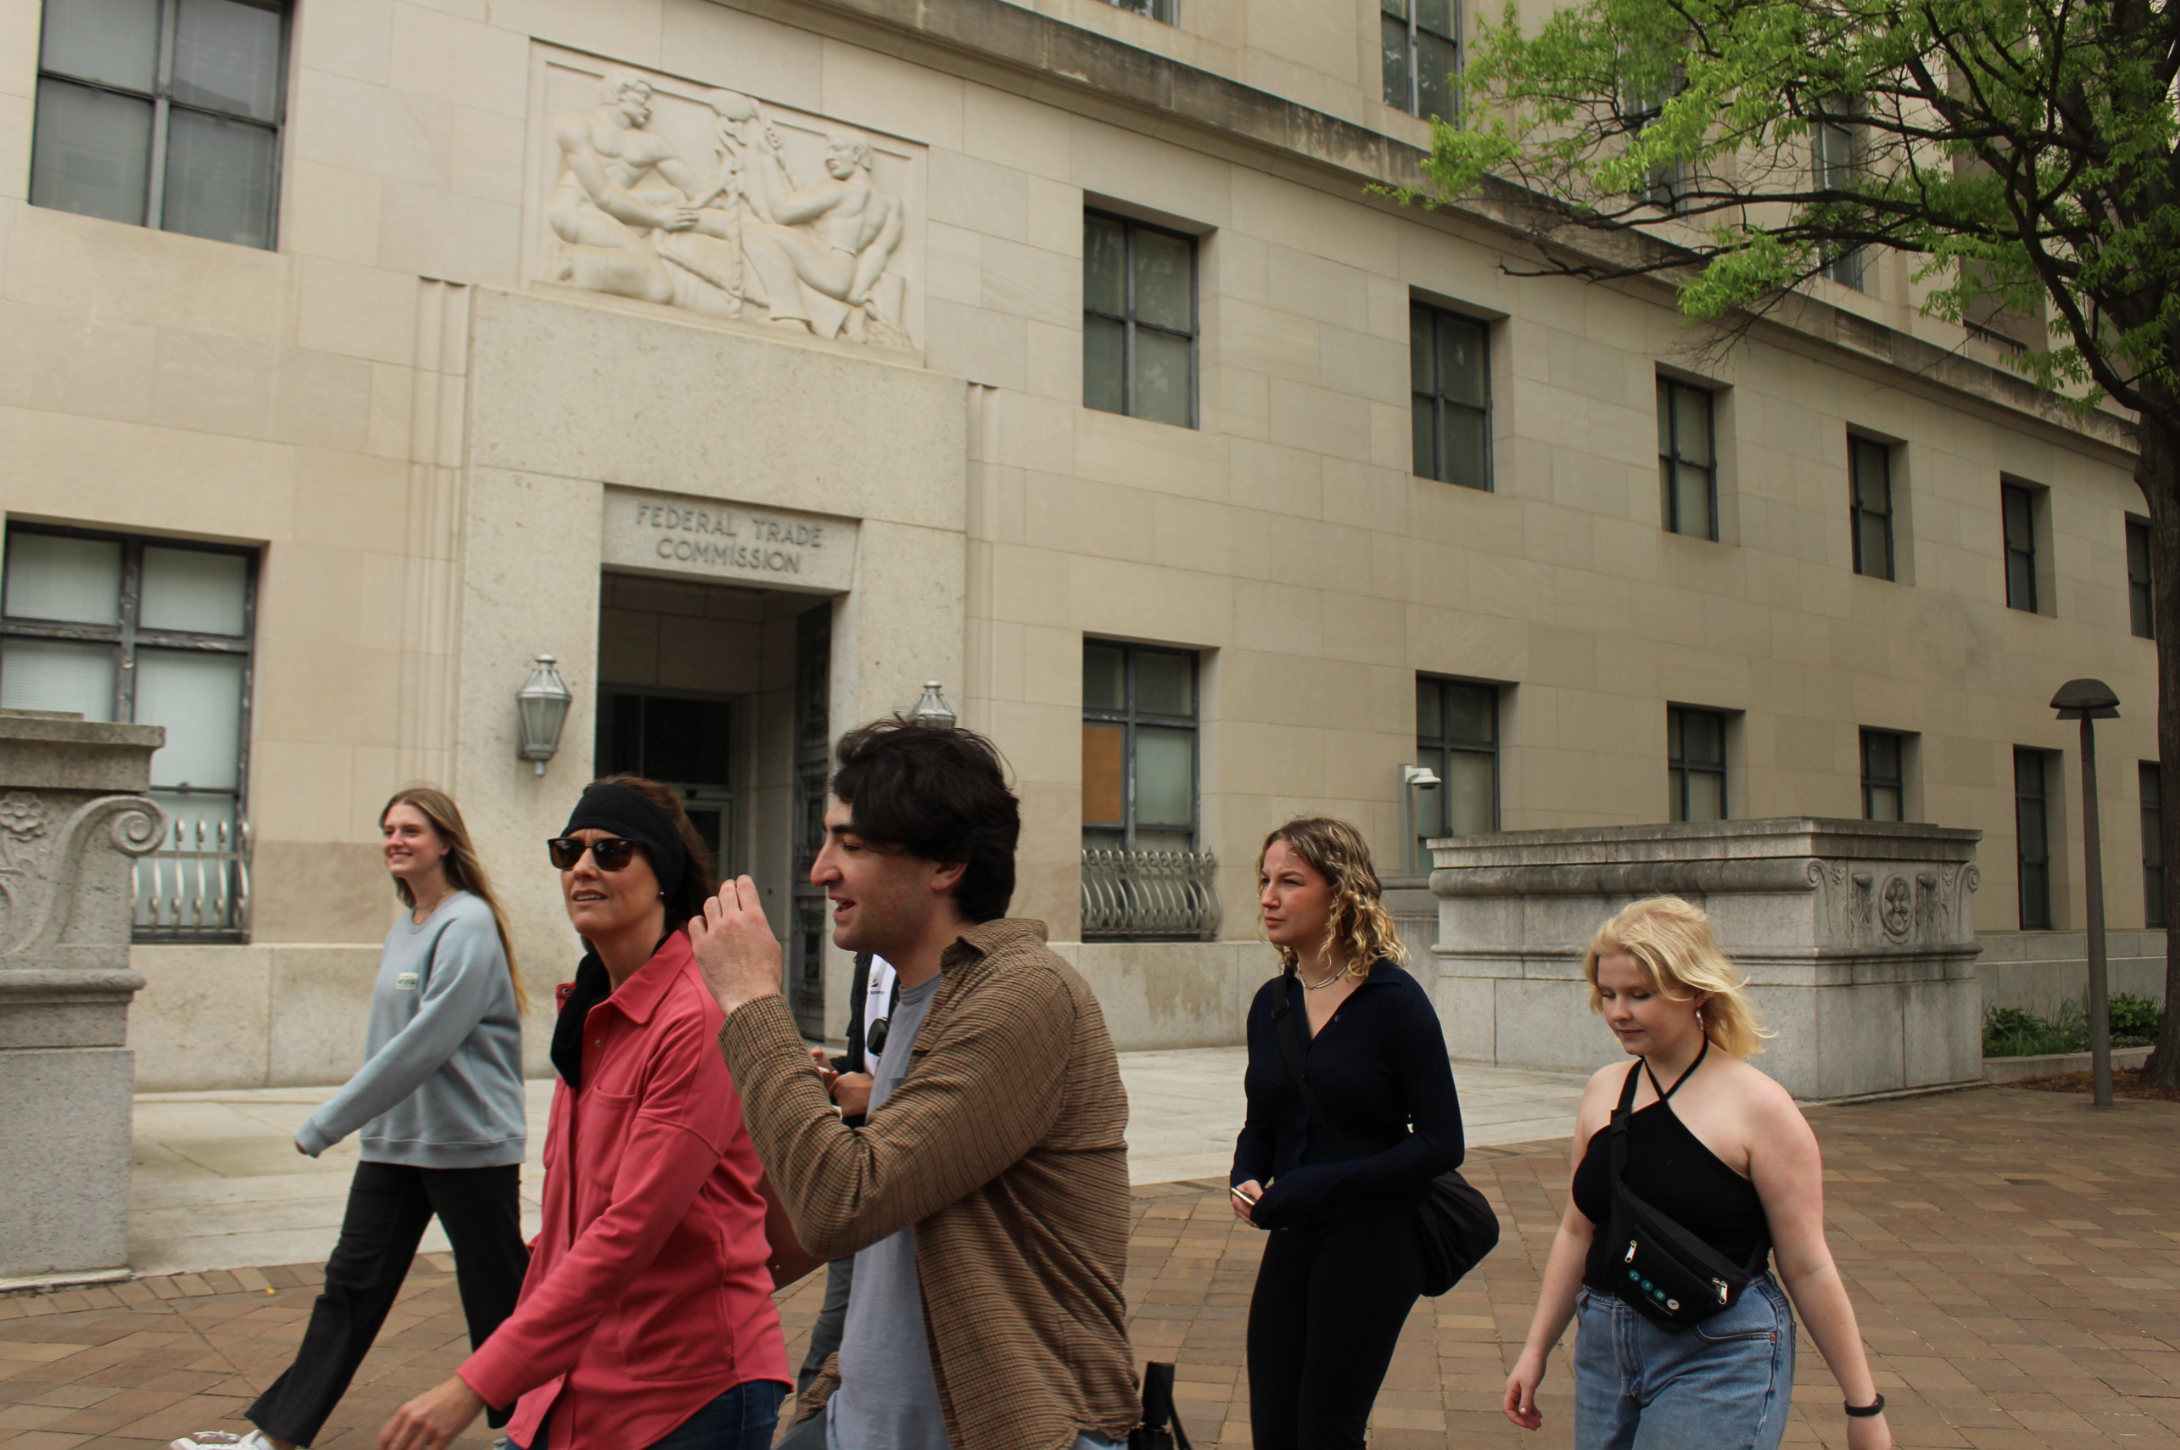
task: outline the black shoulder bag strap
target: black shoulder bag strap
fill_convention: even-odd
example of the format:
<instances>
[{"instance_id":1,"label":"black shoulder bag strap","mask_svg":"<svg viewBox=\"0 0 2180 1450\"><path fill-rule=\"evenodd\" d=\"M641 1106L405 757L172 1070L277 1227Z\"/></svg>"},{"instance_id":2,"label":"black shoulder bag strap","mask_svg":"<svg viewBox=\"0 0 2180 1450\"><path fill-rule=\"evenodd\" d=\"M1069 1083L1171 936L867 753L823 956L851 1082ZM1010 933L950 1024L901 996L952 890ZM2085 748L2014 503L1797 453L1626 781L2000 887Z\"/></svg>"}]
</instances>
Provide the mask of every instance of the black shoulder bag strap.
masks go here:
<instances>
[{"instance_id":1,"label":"black shoulder bag strap","mask_svg":"<svg viewBox=\"0 0 2180 1450\"><path fill-rule=\"evenodd\" d=\"M1611 1181L1611 1205L1609 1217L1609 1231L1612 1242L1617 1246L1626 1239L1626 1217L1623 1201L1623 1180L1627 1157L1627 1139L1633 1103L1643 1074L1650 1071L1647 1059L1639 1057L1630 1066L1617 1105L1610 1119ZM1708 1037L1696 1059L1676 1080L1670 1089L1665 1089L1652 1072L1651 1079L1661 1102L1668 1100L1708 1055Z\"/></svg>"},{"instance_id":2,"label":"black shoulder bag strap","mask_svg":"<svg viewBox=\"0 0 2180 1450\"><path fill-rule=\"evenodd\" d=\"M1282 999L1272 1012L1280 1037L1283 1056L1290 1075L1312 1116L1358 1153L1371 1155L1384 1150L1369 1145L1353 1135L1325 1109L1308 1080L1287 992L1283 990Z\"/></svg>"}]
</instances>

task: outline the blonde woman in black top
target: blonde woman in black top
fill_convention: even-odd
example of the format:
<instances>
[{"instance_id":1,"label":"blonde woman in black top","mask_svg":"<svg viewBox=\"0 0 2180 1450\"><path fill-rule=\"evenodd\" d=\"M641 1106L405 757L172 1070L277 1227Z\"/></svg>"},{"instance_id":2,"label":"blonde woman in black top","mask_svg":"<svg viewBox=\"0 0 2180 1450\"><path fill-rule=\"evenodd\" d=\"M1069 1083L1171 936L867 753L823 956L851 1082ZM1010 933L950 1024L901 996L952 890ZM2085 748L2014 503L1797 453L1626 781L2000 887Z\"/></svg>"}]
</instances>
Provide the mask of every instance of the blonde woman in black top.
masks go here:
<instances>
[{"instance_id":1,"label":"blonde woman in black top","mask_svg":"<svg viewBox=\"0 0 2180 1450\"><path fill-rule=\"evenodd\" d=\"M1741 977L1715 943L1705 912L1678 898L1658 897L1632 904L1600 928L1583 959L1593 1003L1635 1063L1605 1067L1591 1079L1577 1115L1571 1200L1554 1241L1530 1333L1505 1387L1504 1412L1516 1425L1535 1430L1543 1421L1534 1401L1550 1351L1576 1316L1574 1438L1575 1450L1645 1450L1697 1446L1770 1450L1780 1444L1792 1389L1795 1325L1788 1295L1837 1379L1844 1399L1848 1450L1888 1450L1892 1443L1851 1304L1825 1238L1821 1159L1814 1135L1787 1091L1745 1060L1762 1049L1762 1037ZM1768 1248L1776 1267L1757 1274L1732 1306L1675 1333L1615 1296L1621 1266L1604 1238L1612 1200L1608 1126L1632 1074L1637 1081L1626 1151L1626 1188L1733 1263L1762 1265Z\"/></svg>"}]
</instances>

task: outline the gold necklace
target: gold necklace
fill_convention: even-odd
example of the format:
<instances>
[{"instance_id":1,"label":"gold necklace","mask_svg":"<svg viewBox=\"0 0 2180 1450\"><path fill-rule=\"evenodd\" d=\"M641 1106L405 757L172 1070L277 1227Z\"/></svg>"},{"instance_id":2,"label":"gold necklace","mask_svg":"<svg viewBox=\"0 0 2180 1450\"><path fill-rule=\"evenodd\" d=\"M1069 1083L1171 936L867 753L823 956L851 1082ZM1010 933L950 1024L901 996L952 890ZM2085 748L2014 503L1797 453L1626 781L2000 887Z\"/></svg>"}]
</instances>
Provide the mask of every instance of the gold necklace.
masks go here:
<instances>
[{"instance_id":1,"label":"gold necklace","mask_svg":"<svg viewBox=\"0 0 2180 1450\"><path fill-rule=\"evenodd\" d=\"M412 924L420 925L429 918L433 911L460 888L450 884L428 904L419 906L412 910Z\"/></svg>"}]
</instances>

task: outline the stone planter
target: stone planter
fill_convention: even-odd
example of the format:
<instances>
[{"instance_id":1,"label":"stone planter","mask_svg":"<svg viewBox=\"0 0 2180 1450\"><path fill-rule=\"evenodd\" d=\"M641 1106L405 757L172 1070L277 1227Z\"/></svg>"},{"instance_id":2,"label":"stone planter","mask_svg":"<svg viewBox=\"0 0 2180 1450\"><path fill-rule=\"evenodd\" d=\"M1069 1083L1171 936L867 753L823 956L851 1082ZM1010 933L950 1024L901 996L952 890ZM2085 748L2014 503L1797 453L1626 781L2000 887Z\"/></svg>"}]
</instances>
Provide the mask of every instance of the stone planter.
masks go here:
<instances>
[{"instance_id":1,"label":"stone planter","mask_svg":"<svg viewBox=\"0 0 2180 1450\"><path fill-rule=\"evenodd\" d=\"M1455 1058L1537 1069L1583 1070L1620 1059L1620 1049L1590 1009L1579 957L1598 926L1631 901L1660 893L1683 896L1708 910L1721 944L1746 975L1774 1037L1755 1061L1801 1098L1831 1100L1982 1081L1979 995L1971 898L1980 878L1973 856L1981 832L1917 825L1784 817L1766 820L1489 834L1435 841L1431 889L1439 904L1436 1001Z\"/></svg>"}]
</instances>

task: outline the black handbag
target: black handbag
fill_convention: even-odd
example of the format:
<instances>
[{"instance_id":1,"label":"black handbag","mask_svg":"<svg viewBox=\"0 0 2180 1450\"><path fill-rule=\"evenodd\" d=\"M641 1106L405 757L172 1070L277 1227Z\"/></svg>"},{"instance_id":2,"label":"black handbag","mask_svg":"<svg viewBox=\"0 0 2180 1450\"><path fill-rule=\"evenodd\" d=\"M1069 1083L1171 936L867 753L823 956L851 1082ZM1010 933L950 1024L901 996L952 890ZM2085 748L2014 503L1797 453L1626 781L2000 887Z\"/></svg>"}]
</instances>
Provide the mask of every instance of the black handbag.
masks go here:
<instances>
[{"instance_id":1,"label":"black handbag","mask_svg":"<svg viewBox=\"0 0 2180 1450\"><path fill-rule=\"evenodd\" d=\"M1130 1450L1193 1450L1173 1405L1174 1364L1167 1362L1150 1362L1146 1366L1143 1382L1143 1411L1141 1424L1130 1432L1127 1445Z\"/></svg>"},{"instance_id":2,"label":"black handbag","mask_svg":"<svg viewBox=\"0 0 2180 1450\"><path fill-rule=\"evenodd\" d=\"M1416 1190L1412 1202L1424 1272L1423 1295L1434 1298L1445 1293L1496 1247L1501 1233L1498 1218L1488 1201L1455 1170L1431 1178ZM1273 1011L1287 1068L1312 1116L1353 1149L1369 1155L1383 1150L1351 1134L1324 1107L1309 1083L1287 1000L1284 995Z\"/></svg>"},{"instance_id":3,"label":"black handbag","mask_svg":"<svg viewBox=\"0 0 2180 1450\"><path fill-rule=\"evenodd\" d=\"M1614 1290L1617 1297L1669 1332L1682 1332L1736 1304L1768 1257L1769 1243L1759 1244L1747 1266L1737 1266L1674 1220L1645 1202L1625 1186L1628 1122L1641 1075L1648 1065L1640 1060L1631 1067L1610 1124L1612 1206L1608 1230L1614 1249ZM1672 1093L1660 1091L1661 1103Z\"/></svg>"}]
</instances>

